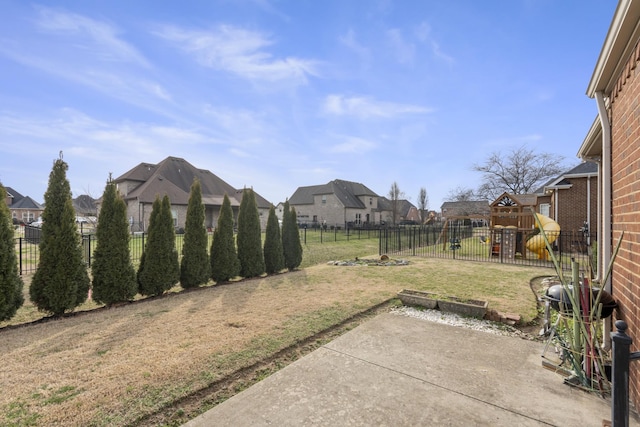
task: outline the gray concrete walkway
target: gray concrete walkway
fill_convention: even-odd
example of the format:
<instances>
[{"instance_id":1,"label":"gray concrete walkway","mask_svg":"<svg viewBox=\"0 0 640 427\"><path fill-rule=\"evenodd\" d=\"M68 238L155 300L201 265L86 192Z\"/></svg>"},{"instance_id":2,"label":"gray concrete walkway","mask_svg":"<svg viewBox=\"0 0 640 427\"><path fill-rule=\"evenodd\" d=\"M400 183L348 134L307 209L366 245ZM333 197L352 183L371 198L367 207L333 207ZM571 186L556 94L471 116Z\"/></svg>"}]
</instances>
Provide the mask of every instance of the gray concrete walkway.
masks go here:
<instances>
[{"instance_id":1,"label":"gray concrete walkway","mask_svg":"<svg viewBox=\"0 0 640 427\"><path fill-rule=\"evenodd\" d=\"M610 419L610 401L563 384L563 377L541 367L543 344L464 328L445 325L390 313L381 315L347 333L187 423L185 427L218 426L581 426L601 426L604 419ZM632 418L630 426L640 425Z\"/></svg>"}]
</instances>

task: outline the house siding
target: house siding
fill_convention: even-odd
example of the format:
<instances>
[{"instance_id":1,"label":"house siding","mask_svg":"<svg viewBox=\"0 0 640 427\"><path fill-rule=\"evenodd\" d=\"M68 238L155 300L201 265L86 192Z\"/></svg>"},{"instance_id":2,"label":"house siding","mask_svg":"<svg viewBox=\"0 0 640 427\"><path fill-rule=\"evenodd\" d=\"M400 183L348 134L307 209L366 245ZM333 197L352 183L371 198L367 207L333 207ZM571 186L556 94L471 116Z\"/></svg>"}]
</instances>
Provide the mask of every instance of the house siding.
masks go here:
<instances>
[{"instance_id":1,"label":"house siding","mask_svg":"<svg viewBox=\"0 0 640 427\"><path fill-rule=\"evenodd\" d=\"M338 197L334 194L318 194L313 196L314 200L314 205L299 205L293 206L296 210L299 224L310 224L314 222L314 216L317 222L321 224L325 223L329 225L344 225L346 213L344 205L340 201ZM323 202L323 197L325 201Z\"/></svg>"},{"instance_id":2,"label":"house siding","mask_svg":"<svg viewBox=\"0 0 640 427\"><path fill-rule=\"evenodd\" d=\"M614 246L624 231L624 237L613 269L612 282L613 295L620 307L619 316L629 324L628 334L633 340L632 352L640 350L640 172L637 167L637 163L640 158L640 69L637 65L640 57L640 45L637 45L635 51L623 71L610 98L612 103L610 109L612 132L612 239ZM630 396L636 408L640 408L640 364L631 364L629 383Z\"/></svg>"}]
</instances>

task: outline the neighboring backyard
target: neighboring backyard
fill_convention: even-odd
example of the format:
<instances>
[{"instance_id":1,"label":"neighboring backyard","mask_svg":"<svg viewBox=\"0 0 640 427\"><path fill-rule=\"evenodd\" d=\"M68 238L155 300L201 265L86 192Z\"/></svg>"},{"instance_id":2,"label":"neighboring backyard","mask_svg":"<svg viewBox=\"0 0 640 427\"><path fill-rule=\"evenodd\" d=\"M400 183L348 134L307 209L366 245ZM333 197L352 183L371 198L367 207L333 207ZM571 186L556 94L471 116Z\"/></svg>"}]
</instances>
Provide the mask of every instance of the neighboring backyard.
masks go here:
<instances>
[{"instance_id":1,"label":"neighboring backyard","mask_svg":"<svg viewBox=\"0 0 640 427\"><path fill-rule=\"evenodd\" d=\"M377 258L377 239L305 246L304 268L294 272L174 293L109 309L99 308L88 302L78 310L90 310L58 320L36 321L42 316L27 302L12 321L0 323L0 357L4 364L0 384L4 392L0 398L0 425L63 425L67 426L110 425L179 425L357 324L360 314L374 307L384 311L396 302L382 305L403 288L427 290L460 297L489 300L489 309L521 314L524 323L531 322L537 315L536 300L529 283L534 277L555 274L553 269L411 257L407 266L379 267L327 265L327 260ZM26 323L20 327L7 324Z\"/></svg>"}]
</instances>

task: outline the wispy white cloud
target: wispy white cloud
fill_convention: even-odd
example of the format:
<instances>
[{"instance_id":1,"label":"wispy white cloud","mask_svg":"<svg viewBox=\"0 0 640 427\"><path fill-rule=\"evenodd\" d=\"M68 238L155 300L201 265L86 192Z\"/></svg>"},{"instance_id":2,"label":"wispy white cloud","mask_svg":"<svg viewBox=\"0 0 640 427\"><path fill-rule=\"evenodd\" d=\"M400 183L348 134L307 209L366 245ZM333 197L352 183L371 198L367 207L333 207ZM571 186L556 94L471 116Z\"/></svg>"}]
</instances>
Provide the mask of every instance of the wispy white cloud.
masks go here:
<instances>
[{"instance_id":1,"label":"wispy white cloud","mask_svg":"<svg viewBox=\"0 0 640 427\"><path fill-rule=\"evenodd\" d=\"M268 0L249 0L252 4L269 14L273 15L286 22L291 22L291 17L284 13L279 9L273 6L272 2Z\"/></svg>"},{"instance_id":2,"label":"wispy white cloud","mask_svg":"<svg viewBox=\"0 0 640 427\"><path fill-rule=\"evenodd\" d=\"M166 26L154 32L155 35L178 45L181 49L194 56L199 63L204 66L229 72L250 80L257 80L274 82L281 81L289 81L299 84L306 84L308 76L319 76L317 61L293 57L276 58L267 49L276 42L261 33L244 29L229 25L220 25L208 31L185 29L174 26Z\"/></svg>"},{"instance_id":3,"label":"wispy white cloud","mask_svg":"<svg viewBox=\"0 0 640 427\"><path fill-rule=\"evenodd\" d=\"M367 152L375 149L378 145L376 142L368 140L364 138L352 136L337 136L337 138L344 140L337 144L328 147L328 152L333 153L358 153L363 154Z\"/></svg>"},{"instance_id":4,"label":"wispy white cloud","mask_svg":"<svg viewBox=\"0 0 640 427\"><path fill-rule=\"evenodd\" d=\"M455 59L451 56L445 53L441 48L439 43L432 37L431 32L431 26L426 22L422 22L414 31L416 38L422 43L430 47L432 54L437 58L447 63L454 63Z\"/></svg>"},{"instance_id":5,"label":"wispy white cloud","mask_svg":"<svg viewBox=\"0 0 640 427\"><path fill-rule=\"evenodd\" d=\"M433 109L421 106L378 101L365 97L347 97L343 95L332 94L326 97L323 106L323 110L326 114L344 116L355 116L362 119L371 118L391 118L409 114L426 114L432 112Z\"/></svg>"},{"instance_id":6,"label":"wispy white cloud","mask_svg":"<svg viewBox=\"0 0 640 427\"><path fill-rule=\"evenodd\" d=\"M388 29L386 33L387 40L390 45L391 50L400 64L409 64L413 62L415 57L415 45L407 40L406 41L400 29Z\"/></svg>"},{"instance_id":7,"label":"wispy white cloud","mask_svg":"<svg viewBox=\"0 0 640 427\"><path fill-rule=\"evenodd\" d=\"M34 117L10 115L0 115L0 138L52 146L59 144L80 157L103 161L107 159L119 158L123 155L139 158L178 144L209 144L215 141L206 134L190 129L152 124L125 122L108 122L96 119L76 110L65 109L49 117Z\"/></svg>"},{"instance_id":8,"label":"wispy white cloud","mask_svg":"<svg viewBox=\"0 0 640 427\"><path fill-rule=\"evenodd\" d=\"M77 14L58 11L47 7L37 6L38 17L35 22L39 30L59 36L67 36L73 39L75 48L90 56L101 61L108 62L118 61L123 62L133 62L143 66L149 65L146 59L131 45L123 40L118 36L119 32L115 26Z\"/></svg>"},{"instance_id":9,"label":"wispy white cloud","mask_svg":"<svg viewBox=\"0 0 640 427\"><path fill-rule=\"evenodd\" d=\"M267 114L246 109L235 109L227 107L216 107L209 105L205 105L203 109L205 120L210 128L216 129L217 133L230 144L240 147L263 145L268 141L277 140L274 135L278 134L274 124L269 122L269 118Z\"/></svg>"},{"instance_id":10,"label":"wispy white cloud","mask_svg":"<svg viewBox=\"0 0 640 427\"><path fill-rule=\"evenodd\" d=\"M339 42L354 52L363 60L369 60L371 57L371 53L369 49L362 44L356 39L356 35L354 29L349 29L346 34L339 37Z\"/></svg>"},{"instance_id":11,"label":"wispy white cloud","mask_svg":"<svg viewBox=\"0 0 640 427\"><path fill-rule=\"evenodd\" d=\"M243 158L249 158L250 156L251 155L244 150L243 150L236 148L231 148L230 150L229 148L229 153L236 157Z\"/></svg>"},{"instance_id":12,"label":"wispy white cloud","mask_svg":"<svg viewBox=\"0 0 640 427\"><path fill-rule=\"evenodd\" d=\"M141 53L131 44L120 38L118 29L111 24L73 13L68 13L45 7L36 7L37 16L32 22L36 31L32 31L29 37L13 38L6 35L0 44L0 54L27 67L35 69L53 77L62 79L84 86L113 98L157 112L163 111L158 101L172 101L171 91L161 83L153 80L153 67Z\"/></svg>"}]
</instances>

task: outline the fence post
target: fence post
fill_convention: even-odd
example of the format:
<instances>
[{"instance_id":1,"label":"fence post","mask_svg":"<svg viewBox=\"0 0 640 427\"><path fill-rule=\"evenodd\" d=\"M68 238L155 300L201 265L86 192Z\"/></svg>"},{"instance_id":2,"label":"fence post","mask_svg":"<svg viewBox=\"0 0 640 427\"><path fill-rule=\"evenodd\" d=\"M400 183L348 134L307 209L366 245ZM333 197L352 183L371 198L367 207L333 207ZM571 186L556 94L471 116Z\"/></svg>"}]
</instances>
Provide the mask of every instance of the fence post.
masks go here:
<instances>
[{"instance_id":1,"label":"fence post","mask_svg":"<svg viewBox=\"0 0 640 427\"><path fill-rule=\"evenodd\" d=\"M412 255L415 256L416 254L416 230L413 226L412 229L412 233L411 231L412 237L412 241L413 251Z\"/></svg>"},{"instance_id":2,"label":"fence post","mask_svg":"<svg viewBox=\"0 0 640 427\"><path fill-rule=\"evenodd\" d=\"M23 238L21 237L18 238L19 242L19 263L20 275L24 274L23 273L23 257L22 242Z\"/></svg>"},{"instance_id":3,"label":"fence post","mask_svg":"<svg viewBox=\"0 0 640 427\"><path fill-rule=\"evenodd\" d=\"M627 325L623 320L618 320L614 323L618 331L611 334L612 344L612 393L611 414L613 427L628 427L628 415L629 408L628 397L629 383L628 385L630 353L629 350L633 340L626 334Z\"/></svg>"}]
</instances>

